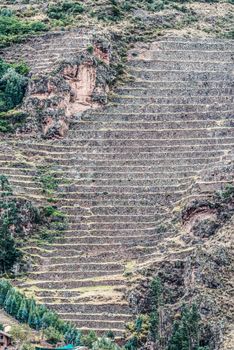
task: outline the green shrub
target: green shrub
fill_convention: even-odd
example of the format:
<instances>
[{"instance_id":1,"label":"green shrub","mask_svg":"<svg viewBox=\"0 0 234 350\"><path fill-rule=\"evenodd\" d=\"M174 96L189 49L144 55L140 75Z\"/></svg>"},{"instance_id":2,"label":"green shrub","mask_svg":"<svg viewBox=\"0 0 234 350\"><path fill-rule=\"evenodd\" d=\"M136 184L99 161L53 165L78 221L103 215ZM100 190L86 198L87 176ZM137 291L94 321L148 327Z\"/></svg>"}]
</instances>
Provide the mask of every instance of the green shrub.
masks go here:
<instances>
[{"instance_id":1,"label":"green shrub","mask_svg":"<svg viewBox=\"0 0 234 350\"><path fill-rule=\"evenodd\" d=\"M48 28L46 24L42 22L38 21L27 21L20 19L17 17L13 15L9 16L3 15L1 12L0 17L0 47L3 47L11 44L12 43L21 41L23 39L29 35L39 33L48 30Z\"/></svg>"},{"instance_id":2,"label":"green shrub","mask_svg":"<svg viewBox=\"0 0 234 350\"><path fill-rule=\"evenodd\" d=\"M27 116L24 112L13 110L11 110L7 112L0 112L0 132L14 132L16 128L22 124L25 120Z\"/></svg>"},{"instance_id":3,"label":"green shrub","mask_svg":"<svg viewBox=\"0 0 234 350\"><path fill-rule=\"evenodd\" d=\"M0 88L3 94L3 98L4 102L1 112L4 111L12 109L16 106L21 103L25 93L25 91L27 84L27 80L25 77L18 73L16 71L13 67L7 70L7 71L2 77L0 81Z\"/></svg>"},{"instance_id":4,"label":"green shrub","mask_svg":"<svg viewBox=\"0 0 234 350\"><path fill-rule=\"evenodd\" d=\"M2 112L7 112L13 109L22 102L26 89L28 81L26 76L29 70L26 64L22 63L18 63L10 64L1 59L0 60L0 132L9 132L14 130L13 126L14 122L17 123L26 118L23 118L24 113L19 113L14 111L7 113Z\"/></svg>"},{"instance_id":5,"label":"green shrub","mask_svg":"<svg viewBox=\"0 0 234 350\"><path fill-rule=\"evenodd\" d=\"M82 13L83 11L84 13L84 8L82 4L78 2L66 1L64 1L57 4L54 4L50 5L47 11L47 14L49 18L59 20L64 20L68 18L70 16Z\"/></svg>"}]
</instances>

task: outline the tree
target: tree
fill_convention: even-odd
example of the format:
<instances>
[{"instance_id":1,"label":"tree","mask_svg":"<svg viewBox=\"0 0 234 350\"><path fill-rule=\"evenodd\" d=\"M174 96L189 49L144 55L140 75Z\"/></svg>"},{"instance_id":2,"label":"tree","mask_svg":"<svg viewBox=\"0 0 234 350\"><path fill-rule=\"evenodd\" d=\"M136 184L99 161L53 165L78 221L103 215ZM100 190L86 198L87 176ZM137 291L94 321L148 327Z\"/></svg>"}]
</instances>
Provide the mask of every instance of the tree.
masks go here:
<instances>
[{"instance_id":1,"label":"tree","mask_svg":"<svg viewBox=\"0 0 234 350\"><path fill-rule=\"evenodd\" d=\"M181 319L174 322L173 328L172 335L169 342L168 350L205 350L206 348L200 346L200 329L201 331L200 316L196 304L194 304L190 307L186 306L187 305L182 306L181 315Z\"/></svg>"},{"instance_id":2,"label":"tree","mask_svg":"<svg viewBox=\"0 0 234 350\"><path fill-rule=\"evenodd\" d=\"M11 271L15 263L19 260L22 255L22 254L16 246L16 243L9 230L8 226L6 222L4 222L2 226L0 228L0 248L1 246L0 253L0 274L3 274L8 272Z\"/></svg>"},{"instance_id":3,"label":"tree","mask_svg":"<svg viewBox=\"0 0 234 350\"><path fill-rule=\"evenodd\" d=\"M28 321L28 316L29 316L26 303L25 299L22 299L17 315L17 319L22 322L25 323Z\"/></svg>"},{"instance_id":4,"label":"tree","mask_svg":"<svg viewBox=\"0 0 234 350\"><path fill-rule=\"evenodd\" d=\"M5 101L6 109L8 110L12 109L20 103L21 103L24 95L27 83L27 80L28 79L16 72L14 68L9 68L0 81L0 86L5 96Z\"/></svg>"},{"instance_id":5,"label":"tree","mask_svg":"<svg viewBox=\"0 0 234 350\"><path fill-rule=\"evenodd\" d=\"M83 335L81 338L81 341L82 345L83 345L89 348L92 348L92 344L98 340L98 338L95 332L91 330L87 335Z\"/></svg>"},{"instance_id":6,"label":"tree","mask_svg":"<svg viewBox=\"0 0 234 350\"><path fill-rule=\"evenodd\" d=\"M155 342L158 337L159 337L159 333L161 328L160 306L162 306L162 294L163 290L160 278L158 277L151 282L150 289L151 298L152 302L150 315L149 314L150 332L151 340Z\"/></svg>"}]
</instances>

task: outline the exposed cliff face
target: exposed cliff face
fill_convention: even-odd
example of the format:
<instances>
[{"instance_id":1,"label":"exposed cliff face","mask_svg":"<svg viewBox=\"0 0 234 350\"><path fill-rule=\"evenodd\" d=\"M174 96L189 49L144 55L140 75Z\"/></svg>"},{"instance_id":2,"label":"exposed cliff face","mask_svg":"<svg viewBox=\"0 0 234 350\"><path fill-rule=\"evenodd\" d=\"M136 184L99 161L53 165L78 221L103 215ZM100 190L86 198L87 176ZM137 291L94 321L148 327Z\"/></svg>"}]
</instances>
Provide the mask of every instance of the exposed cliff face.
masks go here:
<instances>
[{"instance_id":1,"label":"exposed cliff face","mask_svg":"<svg viewBox=\"0 0 234 350\"><path fill-rule=\"evenodd\" d=\"M85 52L70 61L65 61L61 63L59 68L53 73L44 75L40 74L34 76L30 81L23 107L31 117L27 124L23 127L23 131L35 133L41 132L43 137L50 138L64 137L69 128L69 124L75 116L77 117L87 110L97 108L103 105L107 100L107 94L109 90L108 84L111 80L110 76L111 70L109 66L110 60L110 47L102 47L101 42L94 45L94 53L92 54Z\"/></svg>"}]
</instances>

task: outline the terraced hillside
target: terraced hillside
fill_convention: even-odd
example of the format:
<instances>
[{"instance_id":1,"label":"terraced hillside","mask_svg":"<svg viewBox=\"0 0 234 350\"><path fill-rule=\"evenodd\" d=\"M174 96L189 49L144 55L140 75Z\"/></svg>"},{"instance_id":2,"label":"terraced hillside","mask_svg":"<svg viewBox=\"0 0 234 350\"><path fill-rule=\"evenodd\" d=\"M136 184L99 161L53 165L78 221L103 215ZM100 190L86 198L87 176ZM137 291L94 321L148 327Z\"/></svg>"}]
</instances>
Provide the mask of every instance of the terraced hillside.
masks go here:
<instances>
[{"instance_id":1,"label":"terraced hillside","mask_svg":"<svg viewBox=\"0 0 234 350\"><path fill-rule=\"evenodd\" d=\"M128 69L134 79L117 89L111 103L104 108L86 112L81 116L74 117L72 126L65 138L60 140L43 140L24 135L7 137L1 141L1 162L0 172L8 176L17 194L40 203L45 201L39 178L35 179L38 165L47 166L60 181L56 196L58 207L67 215L68 227L62 236L44 247L30 246L24 249L34 257L32 270L27 279L17 283L29 293L34 293L39 300L58 312L65 320L73 320L79 328L101 331L111 329L118 335L123 333L125 323L132 316L125 295L131 271L139 265L161 257L181 247L170 246L175 230L172 223L167 230L172 210L182 198L188 195L190 186L202 171L231 156L234 140L233 117L233 75L234 41L191 39L165 37L150 44L139 44L129 52ZM200 196L206 195L217 180L213 178L197 184L202 188ZM48 67L35 65L34 71ZM43 55L38 47L37 58Z\"/></svg>"},{"instance_id":2,"label":"terraced hillside","mask_svg":"<svg viewBox=\"0 0 234 350\"><path fill-rule=\"evenodd\" d=\"M55 70L59 63L63 60L71 59L77 56L78 54L89 46L91 42L93 33L91 31L84 29L77 29L69 32L59 31L51 32L37 37L33 37L27 41L27 44L23 46L19 44L13 46L2 50L2 56L6 59L11 62L24 61L30 68L30 74L43 74Z\"/></svg>"}]
</instances>

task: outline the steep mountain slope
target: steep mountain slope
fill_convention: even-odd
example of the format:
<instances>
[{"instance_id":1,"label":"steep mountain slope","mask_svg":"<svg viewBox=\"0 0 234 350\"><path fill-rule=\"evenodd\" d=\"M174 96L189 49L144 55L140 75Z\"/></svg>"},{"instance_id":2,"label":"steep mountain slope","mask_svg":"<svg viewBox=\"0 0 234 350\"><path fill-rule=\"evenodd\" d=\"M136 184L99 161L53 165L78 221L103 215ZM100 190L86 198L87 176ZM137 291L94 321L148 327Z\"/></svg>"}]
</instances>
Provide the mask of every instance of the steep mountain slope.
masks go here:
<instances>
[{"instance_id":1,"label":"steep mountain slope","mask_svg":"<svg viewBox=\"0 0 234 350\"><path fill-rule=\"evenodd\" d=\"M22 250L28 259L29 273L15 276L14 283L39 301L58 312L62 319L74 322L78 328L103 333L111 329L118 336L123 336L128 322L143 314L147 318L150 311L150 282L159 276L164 288L163 295L165 304L160 308L160 337L153 342L148 335L140 345L165 350L172 331L174 321L181 318L180 310L182 303L197 303L204 326L201 345L214 350L232 348L233 338L232 280L233 256L231 248L233 241L233 147L234 143L233 114L233 74L234 52L233 29L233 5L231 1L213 3L158 1L101 1L71 2L63 7L63 2L25 1L2 1L0 29L9 21L11 30L15 30L14 35L0 33L1 58L12 63L24 60L29 68L27 92L19 110L26 116L14 133L0 132L0 174L6 175L17 197L31 200L34 204L56 213L55 222L40 233L42 239L29 237ZM27 29L14 29L25 20L28 24ZM8 113L2 112L0 118L8 119Z\"/></svg>"},{"instance_id":2,"label":"steep mountain slope","mask_svg":"<svg viewBox=\"0 0 234 350\"><path fill-rule=\"evenodd\" d=\"M126 297L129 273L141 263L147 264L153 257L157 259L176 250L176 245L171 243L176 235L176 230L171 222L171 211L182 198L197 198L197 192L188 194L188 190L200 171L228 158L233 148L233 87L232 77L234 45L233 41L165 38L150 44L137 44L129 53L128 67L133 79L116 90L111 102L104 108L86 112L73 118L71 129L63 140L49 140L33 139L25 134L4 138L1 149L1 172L8 176L19 196L36 201L43 201L39 178L35 179L38 166L43 166L61 180L55 198L59 208L66 214L68 226L61 238L55 238L54 242L42 247L30 246L24 249L34 257L32 270L26 280L18 284L30 293L33 292L39 300L58 312L65 320L72 320L81 328L102 331L111 329L120 335L124 330L124 324L132 316ZM228 179L220 180L215 178L202 180L198 183L205 193L218 182L224 186ZM37 58L44 53L44 46L37 48ZM33 72L37 70L37 63L30 52L31 60L34 64Z\"/></svg>"}]
</instances>

